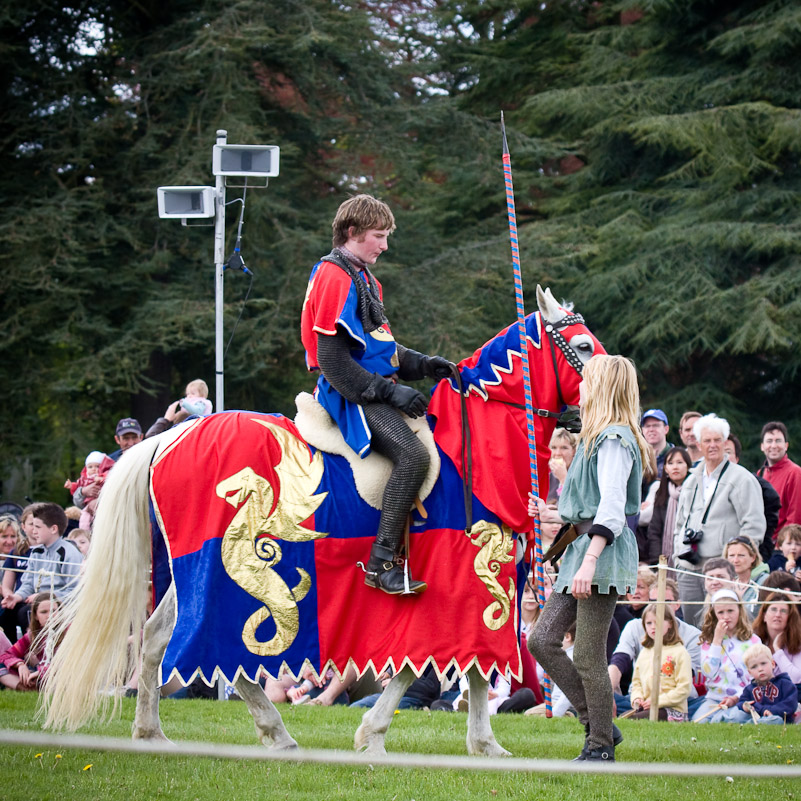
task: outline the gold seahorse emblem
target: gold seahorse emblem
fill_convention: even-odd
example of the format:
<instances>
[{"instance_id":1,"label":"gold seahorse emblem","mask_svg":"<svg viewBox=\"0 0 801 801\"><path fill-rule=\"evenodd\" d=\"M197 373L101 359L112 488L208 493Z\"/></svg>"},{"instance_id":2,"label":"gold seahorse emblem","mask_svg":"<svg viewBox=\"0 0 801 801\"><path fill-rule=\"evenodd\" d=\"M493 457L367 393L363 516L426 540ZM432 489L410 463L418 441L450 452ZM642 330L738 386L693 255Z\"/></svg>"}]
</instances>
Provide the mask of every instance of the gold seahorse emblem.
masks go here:
<instances>
[{"instance_id":1,"label":"gold seahorse emblem","mask_svg":"<svg viewBox=\"0 0 801 801\"><path fill-rule=\"evenodd\" d=\"M474 560L474 571L495 600L484 609L482 617L486 627L493 631L497 631L508 621L512 605L515 601L516 589L514 577L510 577L507 592L497 579L502 565L511 562L514 558L514 540L513 533L509 527L482 521L473 524L470 534L466 534L479 549Z\"/></svg>"},{"instance_id":2,"label":"gold seahorse emblem","mask_svg":"<svg viewBox=\"0 0 801 801\"><path fill-rule=\"evenodd\" d=\"M217 484L216 494L238 510L223 536L221 555L226 572L235 582L265 605L249 617L243 626L242 639L249 651L261 656L277 655L289 648L297 635L299 627L298 603L305 597L311 587L311 579L306 570L296 567L300 578L296 586L291 589L273 568L283 558L279 541L300 542L322 538L328 535L304 528L300 524L311 516L326 497L327 493L314 494L322 478L324 466L320 451L311 458L307 446L284 428L253 417L255 422L269 429L281 448L281 458L275 469L280 485L276 488L248 466ZM272 616L275 626L275 635L267 641L260 641L256 635L257 628Z\"/></svg>"}]
</instances>

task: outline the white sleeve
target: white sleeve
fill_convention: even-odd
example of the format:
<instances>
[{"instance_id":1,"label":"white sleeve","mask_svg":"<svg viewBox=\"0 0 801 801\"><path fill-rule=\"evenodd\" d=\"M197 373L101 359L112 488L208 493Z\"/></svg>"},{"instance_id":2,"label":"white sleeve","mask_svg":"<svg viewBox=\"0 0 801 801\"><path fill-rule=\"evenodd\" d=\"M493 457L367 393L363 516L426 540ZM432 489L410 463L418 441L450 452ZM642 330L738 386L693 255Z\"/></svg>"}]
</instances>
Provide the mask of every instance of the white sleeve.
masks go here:
<instances>
[{"instance_id":1,"label":"white sleeve","mask_svg":"<svg viewBox=\"0 0 801 801\"><path fill-rule=\"evenodd\" d=\"M600 496L600 502L592 523L601 525L613 532L616 537L622 532L626 520L625 509L627 483L633 463L633 457L629 450L616 438L607 438L600 445L598 451L597 471Z\"/></svg>"}]
</instances>

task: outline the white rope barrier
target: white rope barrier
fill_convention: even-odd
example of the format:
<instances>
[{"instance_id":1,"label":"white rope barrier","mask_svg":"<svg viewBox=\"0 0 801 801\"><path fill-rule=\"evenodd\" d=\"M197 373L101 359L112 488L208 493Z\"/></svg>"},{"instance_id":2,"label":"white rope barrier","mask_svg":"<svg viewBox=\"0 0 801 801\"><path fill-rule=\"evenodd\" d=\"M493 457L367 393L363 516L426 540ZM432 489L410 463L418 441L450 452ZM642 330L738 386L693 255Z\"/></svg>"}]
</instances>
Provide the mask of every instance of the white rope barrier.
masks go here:
<instances>
[{"instance_id":1,"label":"white rope barrier","mask_svg":"<svg viewBox=\"0 0 801 801\"><path fill-rule=\"evenodd\" d=\"M522 758L491 758L437 754L397 754L375 755L338 750L304 749L272 751L259 746L252 746L199 742L183 742L167 743L85 735L59 735L28 731L0 730L0 744L40 748L71 749L184 757L194 757L248 761L302 763L353 766L371 769L377 767L495 772L539 773L543 774L664 775L694 777L732 777L769 780L801 778L801 765L769 764L729 764L642 762L623 762L605 763L586 761Z\"/></svg>"}]
</instances>

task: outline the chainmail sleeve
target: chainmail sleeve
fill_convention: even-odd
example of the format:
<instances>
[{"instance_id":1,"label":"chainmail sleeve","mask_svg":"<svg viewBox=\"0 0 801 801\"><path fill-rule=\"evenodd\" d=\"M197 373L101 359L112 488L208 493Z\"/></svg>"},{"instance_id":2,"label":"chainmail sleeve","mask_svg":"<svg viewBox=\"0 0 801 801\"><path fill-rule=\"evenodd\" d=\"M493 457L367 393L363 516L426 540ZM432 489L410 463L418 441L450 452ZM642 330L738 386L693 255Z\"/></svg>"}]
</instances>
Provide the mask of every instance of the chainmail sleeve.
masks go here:
<instances>
[{"instance_id":1,"label":"chainmail sleeve","mask_svg":"<svg viewBox=\"0 0 801 801\"><path fill-rule=\"evenodd\" d=\"M375 379L374 375L363 368L352 358L350 351L354 342L349 335L342 330L338 330L337 334L332 336L324 335L318 335L317 356L321 371L333 388L348 401L358 404L364 403L363 396Z\"/></svg>"}]
</instances>

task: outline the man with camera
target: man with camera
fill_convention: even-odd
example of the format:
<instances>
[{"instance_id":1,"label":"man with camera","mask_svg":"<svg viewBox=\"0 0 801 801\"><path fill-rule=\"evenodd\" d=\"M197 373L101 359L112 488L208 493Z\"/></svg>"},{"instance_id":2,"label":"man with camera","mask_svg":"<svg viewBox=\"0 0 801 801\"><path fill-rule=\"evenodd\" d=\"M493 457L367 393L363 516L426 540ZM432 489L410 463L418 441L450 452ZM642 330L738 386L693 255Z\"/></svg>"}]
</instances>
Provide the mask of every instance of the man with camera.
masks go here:
<instances>
[{"instance_id":1,"label":"man with camera","mask_svg":"<svg viewBox=\"0 0 801 801\"><path fill-rule=\"evenodd\" d=\"M724 446L730 432L729 422L712 413L697 419L693 429L703 458L692 471L682 486L677 509L674 539L674 565L692 573L677 574L682 602L702 601L704 597L702 566L706 559L721 556L725 544L736 536L749 536L756 544L763 540L766 524L760 486L755 477L747 470L725 457ZM684 604L683 611L685 620L695 625L701 619L703 607Z\"/></svg>"}]
</instances>

